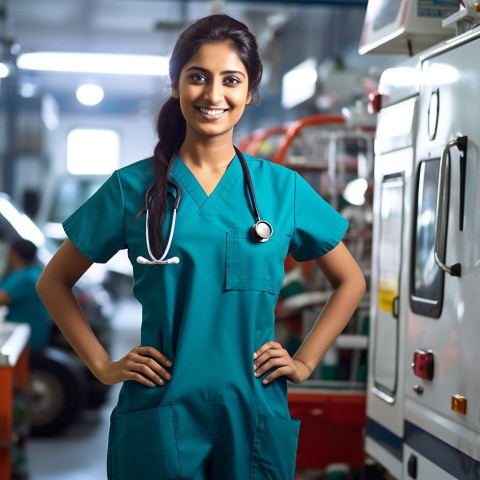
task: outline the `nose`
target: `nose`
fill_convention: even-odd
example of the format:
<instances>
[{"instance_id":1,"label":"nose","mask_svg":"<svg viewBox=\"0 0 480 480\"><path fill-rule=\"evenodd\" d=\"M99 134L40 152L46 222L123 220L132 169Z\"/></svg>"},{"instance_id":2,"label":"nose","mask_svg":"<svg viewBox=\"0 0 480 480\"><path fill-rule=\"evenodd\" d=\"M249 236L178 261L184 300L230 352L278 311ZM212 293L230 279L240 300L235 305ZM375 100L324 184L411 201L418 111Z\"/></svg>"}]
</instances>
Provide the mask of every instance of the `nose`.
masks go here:
<instances>
[{"instance_id":1,"label":"nose","mask_svg":"<svg viewBox=\"0 0 480 480\"><path fill-rule=\"evenodd\" d=\"M221 103L223 96L223 88L222 84L218 82L212 81L207 86L205 93L206 99L208 104L215 105Z\"/></svg>"}]
</instances>

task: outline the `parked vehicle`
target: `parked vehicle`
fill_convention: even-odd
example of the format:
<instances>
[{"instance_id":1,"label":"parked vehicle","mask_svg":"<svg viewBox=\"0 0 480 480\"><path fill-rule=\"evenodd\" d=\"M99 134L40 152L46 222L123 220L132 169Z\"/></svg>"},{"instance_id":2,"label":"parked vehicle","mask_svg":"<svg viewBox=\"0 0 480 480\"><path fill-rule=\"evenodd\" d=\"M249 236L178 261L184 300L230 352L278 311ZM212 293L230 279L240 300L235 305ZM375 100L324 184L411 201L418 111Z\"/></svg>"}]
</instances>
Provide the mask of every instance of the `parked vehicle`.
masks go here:
<instances>
[{"instance_id":1,"label":"parked vehicle","mask_svg":"<svg viewBox=\"0 0 480 480\"><path fill-rule=\"evenodd\" d=\"M480 384L478 339L480 335L479 309L480 259L480 167L480 133L478 127L478 99L480 28L480 16L471 2L465 1L465 6L443 21L459 33L455 38L435 45L385 71L381 78L378 95L373 99L379 108L375 150L374 214L371 321L367 394L366 452L395 479L475 479L480 471Z\"/></svg>"},{"instance_id":2,"label":"parked vehicle","mask_svg":"<svg viewBox=\"0 0 480 480\"><path fill-rule=\"evenodd\" d=\"M32 352L30 374L31 416L31 430L33 435L56 435L73 422L83 408L96 408L103 404L109 388L96 379L73 352L60 332L53 324L50 345L40 352ZM45 267L56 247L50 245L48 240L30 218L17 207L6 194L0 193L0 277L5 273L5 259L9 244L20 238L32 241L37 247L37 263ZM88 273L74 286L74 292L94 331L104 345L108 348L109 340L109 317L114 310L109 295L101 285L92 280Z\"/></svg>"}]
</instances>

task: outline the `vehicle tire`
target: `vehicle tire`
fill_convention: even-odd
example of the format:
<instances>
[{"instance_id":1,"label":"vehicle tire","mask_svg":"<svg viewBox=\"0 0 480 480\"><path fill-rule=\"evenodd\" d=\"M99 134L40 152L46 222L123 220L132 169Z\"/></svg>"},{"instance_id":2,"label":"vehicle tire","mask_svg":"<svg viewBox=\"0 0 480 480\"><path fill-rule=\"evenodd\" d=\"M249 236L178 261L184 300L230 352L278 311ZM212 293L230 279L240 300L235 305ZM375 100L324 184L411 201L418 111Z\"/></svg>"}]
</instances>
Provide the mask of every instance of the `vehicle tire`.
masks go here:
<instances>
[{"instance_id":1,"label":"vehicle tire","mask_svg":"<svg viewBox=\"0 0 480 480\"><path fill-rule=\"evenodd\" d=\"M51 436L60 434L64 429L71 425L85 405L86 379L80 367L69 354L61 350L49 347L40 352L32 352L30 371L30 395L31 399L30 412L31 436Z\"/></svg>"}]
</instances>

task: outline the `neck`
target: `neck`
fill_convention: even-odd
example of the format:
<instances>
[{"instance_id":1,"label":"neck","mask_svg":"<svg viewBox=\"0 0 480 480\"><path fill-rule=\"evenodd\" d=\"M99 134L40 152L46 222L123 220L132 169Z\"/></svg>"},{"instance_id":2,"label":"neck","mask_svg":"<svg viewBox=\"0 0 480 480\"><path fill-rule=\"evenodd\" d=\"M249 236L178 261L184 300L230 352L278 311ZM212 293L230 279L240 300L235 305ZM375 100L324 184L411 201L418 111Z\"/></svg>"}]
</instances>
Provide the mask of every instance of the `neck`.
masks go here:
<instances>
[{"instance_id":1,"label":"neck","mask_svg":"<svg viewBox=\"0 0 480 480\"><path fill-rule=\"evenodd\" d=\"M200 142L192 141L187 134L184 142L181 147L178 154L184 163L194 166L199 169L218 170L225 170L235 156L236 153L232 142L232 138L213 138Z\"/></svg>"}]
</instances>

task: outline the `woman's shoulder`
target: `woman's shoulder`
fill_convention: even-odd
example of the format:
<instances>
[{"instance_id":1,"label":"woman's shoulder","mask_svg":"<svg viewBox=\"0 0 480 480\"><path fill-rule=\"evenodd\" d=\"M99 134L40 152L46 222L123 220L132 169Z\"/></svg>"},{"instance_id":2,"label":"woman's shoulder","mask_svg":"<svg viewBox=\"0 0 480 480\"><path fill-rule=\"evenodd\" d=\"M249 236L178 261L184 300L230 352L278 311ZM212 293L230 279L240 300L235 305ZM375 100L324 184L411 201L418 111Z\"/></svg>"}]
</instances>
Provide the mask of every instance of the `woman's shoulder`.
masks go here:
<instances>
[{"instance_id":1,"label":"woman's shoulder","mask_svg":"<svg viewBox=\"0 0 480 480\"><path fill-rule=\"evenodd\" d=\"M146 158L134 162L120 168L117 171L122 178L131 176L135 176L153 175L153 169L152 158Z\"/></svg>"},{"instance_id":2,"label":"woman's shoulder","mask_svg":"<svg viewBox=\"0 0 480 480\"><path fill-rule=\"evenodd\" d=\"M293 179L296 173L289 168L284 166L262 158L252 156L248 154L244 153L245 158L248 164L252 169L261 171L263 173L269 173L276 176L284 177L289 179Z\"/></svg>"},{"instance_id":3,"label":"woman's shoulder","mask_svg":"<svg viewBox=\"0 0 480 480\"><path fill-rule=\"evenodd\" d=\"M136 191L140 185L144 185L148 187L152 183L154 176L152 158L147 158L132 163L118 169L117 171L121 183L124 188L129 187L133 187Z\"/></svg>"}]
</instances>

